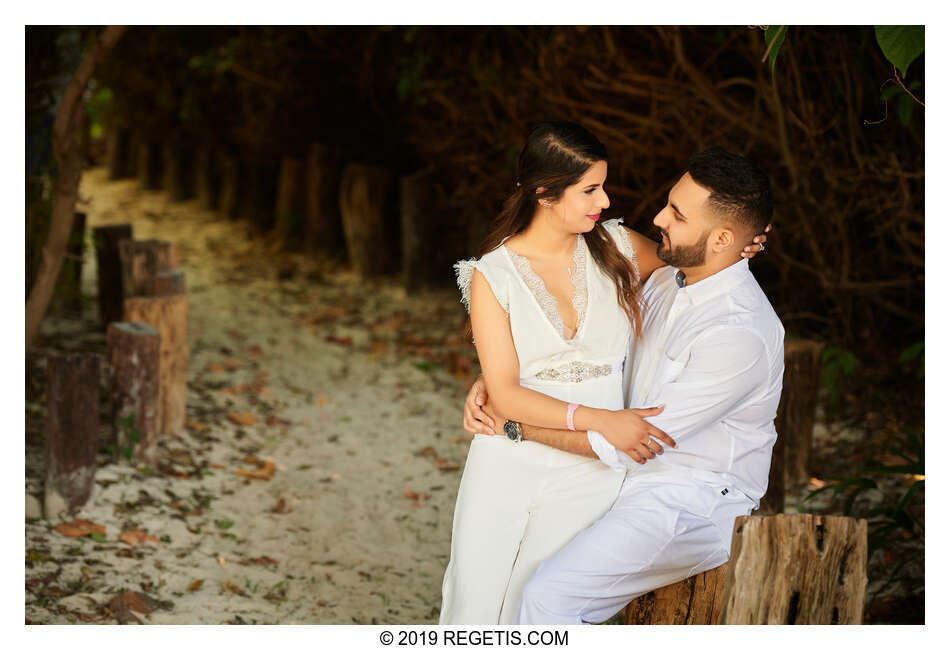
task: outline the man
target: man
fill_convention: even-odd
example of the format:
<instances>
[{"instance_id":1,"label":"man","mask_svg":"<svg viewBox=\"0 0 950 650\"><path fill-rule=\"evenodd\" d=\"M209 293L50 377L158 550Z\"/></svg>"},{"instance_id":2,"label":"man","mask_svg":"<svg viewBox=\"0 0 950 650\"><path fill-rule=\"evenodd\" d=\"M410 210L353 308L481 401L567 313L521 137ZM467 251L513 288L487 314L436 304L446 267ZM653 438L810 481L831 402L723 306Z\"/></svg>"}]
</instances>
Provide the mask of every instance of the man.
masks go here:
<instances>
[{"instance_id":1,"label":"man","mask_svg":"<svg viewBox=\"0 0 950 650\"><path fill-rule=\"evenodd\" d=\"M549 430L523 425L521 437L576 453L598 456L603 462L627 474L615 503L606 515L541 564L525 588L514 618L514 623L595 623L604 621L641 594L723 564L728 560L734 519L752 512L765 492L775 431L773 422L781 393L784 329L742 257L743 245L771 219L772 201L768 177L745 158L714 148L695 154L654 221L662 236L656 255L671 266L658 268L644 284L645 311L642 339L633 342L624 376L628 409L664 405L662 413L648 418L651 424L673 437L677 444L664 450L656 440L649 445L656 454L648 459L616 449L598 433ZM483 434L487 425L503 432L504 415L493 412L480 379L466 399L466 430Z\"/></svg>"}]
</instances>

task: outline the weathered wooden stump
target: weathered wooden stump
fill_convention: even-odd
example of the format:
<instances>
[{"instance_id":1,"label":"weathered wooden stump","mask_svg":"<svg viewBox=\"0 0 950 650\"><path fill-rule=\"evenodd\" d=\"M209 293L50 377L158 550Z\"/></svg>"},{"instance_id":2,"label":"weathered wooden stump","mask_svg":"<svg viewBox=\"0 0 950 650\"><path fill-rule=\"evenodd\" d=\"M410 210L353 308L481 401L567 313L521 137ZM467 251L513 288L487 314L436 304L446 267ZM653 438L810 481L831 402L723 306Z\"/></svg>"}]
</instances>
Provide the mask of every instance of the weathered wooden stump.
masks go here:
<instances>
[{"instance_id":1,"label":"weathered wooden stump","mask_svg":"<svg viewBox=\"0 0 950 650\"><path fill-rule=\"evenodd\" d=\"M109 180L115 180L134 176L134 169L137 165L133 161L134 156L133 137L128 128L115 127L108 130L106 137L106 164Z\"/></svg>"},{"instance_id":2,"label":"weathered wooden stump","mask_svg":"<svg viewBox=\"0 0 950 650\"><path fill-rule=\"evenodd\" d=\"M195 186L197 197L202 208L212 210L217 209L220 183L216 153L207 145L199 148L196 154L194 167L195 171Z\"/></svg>"},{"instance_id":3,"label":"weathered wooden stump","mask_svg":"<svg viewBox=\"0 0 950 650\"><path fill-rule=\"evenodd\" d=\"M70 232L66 251L57 284L58 291L63 298L63 303L69 310L81 311L82 304L81 278L86 228L86 214L82 212L75 212Z\"/></svg>"},{"instance_id":4,"label":"weathered wooden stump","mask_svg":"<svg viewBox=\"0 0 950 650\"><path fill-rule=\"evenodd\" d=\"M186 293L184 272L180 270L169 270L165 271L161 271L147 278L146 284L145 295L149 297L161 297L173 295L181 295Z\"/></svg>"},{"instance_id":5,"label":"weathered wooden stump","mask_svg":"<svg viewBox=\"0 0 950 650\"><path fill-rule=\"evenodd\" d=\"M153 141L140 134L137 138L137 177L140 188L147 190L156 190L161 188L163 175L163 153L161 143Z\"/></svg>"},{"instance_id":6,"label":"weathered wooden stump","mask_svg":"<svg viewBox=\"0 0 950 650\"><path fill-rule=\"evenodd\" d=\"M129 322L112 322L107 329L107 342L110 362L113 372L110 395L113 407L112 420L116 460L126 459L136 465L155 466L159 431L160 334L156 328L145 323Z\"/></svg>"},{"instance_id":7,"label":"weathered wooden stump","mask_svg":"<svg viewBox=\"0 0 950 650\"><path fill-rule=\"evenodd\" d=\"M94 354L85 353L49 357L47 361L48 386L47 390L48 414L46 433L46 468L44 504L45 516L49 518L73 513L84 505L91 494L95 472L98 441L99 373L100 369L99 358Z\"/></svg>"},{"instance_id":8,"label":"weathered wooden stump","mask_svg":"<svg viewBox=\"0 0 950 650\"><path fill-rule=\"evenodd\" d=\"M785 345L785 365L782 396L778 409L775 424L779 439L784 441L784 479L787 490L807 485L811 476L811 455L821 369L821 357L823 344L812 340L786 340Z\"/></svg>"},{"instance_id":9,"label":"weathered wooden stump","mask_svg":"<svg viewBox=\"0 0 950 650\"><path fill-rule=\"evenodd\" d=\"M343 157L334 150L314 142L309 149L306 167L306 220L304 236L306 248L309 252L321 254L332 257L345 257L345 247L340 210L339 194L341 177L343 168Z\"/></svg>"},{"instance_id":10,"label":"weathered wooden stump","mask_svg":"<svg viewBox=\"0 0 950 650\"><path fill-rule=\"evenodd\" d=\"M728 573L728 565L724 564L714 569L698 574L687 579L655 590L637 598L628 605L624 614L624 623L630 625L701 625L718 624L721 616L725 584Z\"/></svg>"},{"instance_id":11,"label":"weathered wooden stump","mask_svg":"<svg viewBox=\"0 0 950 650\"><path fill-rule=\"evenodd\" d=\"M738 517L735 523L721 619L722 624L861 624L867 579L867 520L846 517L781 514L769 517Z\"/></svg>"},{"instance_id":12,"label":"weathered wooden stump","mask_svg":"<svg viewBox=\"0 0 950 650\"><path fill-rule=\"evenodd\" d=\"M174 269L178 264L178 256L175 246L169 242L158 240L121 240L119 244L119 252L122 269L122 286L125 297L148 295L148 289L150 278L160 272Z\"/></svg>"},{"instance_id":13,"label":"weathered wooden stump","mask_svg":"<svg viewBox=\"0 0 950 650\"><path fill-rule=\"evenodd\" d=\"M241 215L241 207L245 194L242 184L244 177L243 168L236 156L219 152L217 159L219 174L219 182L218 209L229 219L237 220Z\"/></svg>"},{"instance_id":14,"label":"weathered wooden stump","mask_svg":"<svg viewBox=\"0 0 950 650\"><path fill-rule=\"evenodd\" d=\"M398 224L396 220L394 194L394 178L392 173L385 169L350 162L344 170L340 190L340 209L347 252L355 270L364 278L397 271L399 244Z\"/></svg>"},{"instance_id":15,"label":"weathered wooden stump","mask_svg":"<svg viewBox=\"0 0 950 650\"><path fill-rule=\"evenodd\" d=\"M133 297L125 299L123 321L147 323L160 332L159 385L159 436L178 435L184 429L188 360L189 354L187 334L188 295L173 295L161 297Z\"/></svg>"},{"instance_id":16,"label":"weathered wooden stump","mask_svg":"<svg viewBox=\"0 0 950 650\"><path fill-rule=\"evenodd\" d=\"M195 196L193 167L194 163L193 151L180 143L174 142L166 142L163 146L163 172L162 187L168 194L169 199L173 201L181 201Z\"/></svg>"},{"instance_id":17,"label":"weathered wooden stump","mask_svg":"<svg viewBox=\"0 0 950 650\"><path fill-rule=\"evenodd\" d=\"M281 160L275 209L276 215L276 236L285 248L299 250L302 246L303 227L306 219L306 188L305 161L289 157L285 157Z\"/></svg>"},{"instance_id":18,"label":"weathered wooden stump","mask_svg":"<svg viewBox=\"0 0 950 650\"><path fill-rule=\"evenodd\" d=\"M98 302L101 326L105 329L109 323L121 319L123 307L122 265L119 253L119 242L123 240L132 240L132 226L128 224L94 227L93 232L94 244L96 252L97 270Z\"/></svg>"}]
</instances>

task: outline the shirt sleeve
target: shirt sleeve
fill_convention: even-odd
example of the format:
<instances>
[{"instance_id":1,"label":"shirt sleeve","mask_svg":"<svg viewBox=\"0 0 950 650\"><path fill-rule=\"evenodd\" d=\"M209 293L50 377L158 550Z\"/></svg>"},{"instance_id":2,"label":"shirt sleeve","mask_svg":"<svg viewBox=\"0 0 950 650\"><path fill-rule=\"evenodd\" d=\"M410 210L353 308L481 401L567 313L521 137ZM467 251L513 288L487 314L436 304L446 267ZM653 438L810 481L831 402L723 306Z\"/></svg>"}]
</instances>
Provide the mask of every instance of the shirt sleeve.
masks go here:
<instances>
[{"instance_id":1,"label":"shirt sleeve","mask_svg":"<svg viewBox=\"0 0 950 650\"><path fill-rule=\"evenodd\" d=\"M765 345L758 335L747 329L728 328L714 330L702 336L692 345L689 358L679 375L660 389L655 405L665 405L664 412L645 419L672 437L680 446L728 416L749 399L758 395L768 384L769 368ZM640 466L624 453L617 450L598 432L588 432L588 439L601 461L615 469ZM674 453L679 450L664 447L664 454Z\"/></svg>"}]
</instances>

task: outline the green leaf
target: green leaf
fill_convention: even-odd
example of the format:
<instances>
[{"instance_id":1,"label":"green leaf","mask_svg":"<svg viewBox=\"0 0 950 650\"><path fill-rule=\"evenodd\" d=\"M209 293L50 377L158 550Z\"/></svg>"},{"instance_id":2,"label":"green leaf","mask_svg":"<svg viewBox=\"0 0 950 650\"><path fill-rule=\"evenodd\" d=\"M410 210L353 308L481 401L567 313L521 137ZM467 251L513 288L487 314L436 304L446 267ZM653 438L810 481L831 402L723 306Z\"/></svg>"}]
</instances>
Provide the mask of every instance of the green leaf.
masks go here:
<instances>
[{"instance_id":1,"label":"green leaf","mask_svg":"<svg viewBox=\"0 0 950 650\"><path fill-rule=\"evenodd\" d=\"M924 51L924 25L899 25L897 26L875 26L875 34L877 42L888 61L897 68L902 77L906 76L907 69Z\"/></svg>"},{"instance_id":2,"label":"green leaf","mask_svg":"<svg viewBox=\"0 0 950 650\"><path fill-rule=\"evenodd\" d=\"M908 362L913 360L922 354L924 350L924 342L918 342L908 347L900 353L899 361L903 363ZM909 101L913 101L909 97L905 95Z\"/></svg>"},{"instance_id":3,"label":"green leaf","mask_svg":"<svg viewBox=\"0 0 950 650\"><path fill-rule=\"evenodd\" d=\"M901 123L905 126L909 125L914 104L913 100L909 95L905 94L898 98L897 102L898 116Z\"/></svg>"},{"instance_id":4,"label":"green leaf","mask_svg":"<svg viewBox=\"0 0 950 650\"><path fill-rule=\"evenodd\" d=\"M90 536L95 541L101 543L107 542L108 541L106 537L96 532L92 532Z\"/></svg>"},{"instance_id":5,"label":"green leaf","mask_svg":"<svg viewBox=\"0 0 950 650\"><path fill-rule=\"evenodd\" d=\"M233 526L234 522L227 520L216 520L215 523L219 529L226 530Z\"/></svg>"},{"instance_id":6,"label":"green leaf","mask_svg":"<svg viewBox=\"0 0 950 650\"><path fill-rule=\"evenodd\" d=\"M788 26L781 25L779 26L769 26L765 32L765 41L768 52L770 71L773 75L775 65L779 51L784 41Z\"/></svg>"}]
</instances>

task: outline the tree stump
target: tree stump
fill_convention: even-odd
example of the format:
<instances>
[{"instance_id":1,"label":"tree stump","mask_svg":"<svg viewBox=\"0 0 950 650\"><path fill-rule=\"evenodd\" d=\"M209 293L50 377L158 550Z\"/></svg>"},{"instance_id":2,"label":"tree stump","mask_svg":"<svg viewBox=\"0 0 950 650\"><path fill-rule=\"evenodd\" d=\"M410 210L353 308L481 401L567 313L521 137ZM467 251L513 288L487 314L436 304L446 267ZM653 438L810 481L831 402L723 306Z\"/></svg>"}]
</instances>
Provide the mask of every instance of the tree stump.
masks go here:
<instances>
[{"instance_id":1,"label":"tree stump","mask_svg":"<svg viewBox=\"0 0 950 650\"><path fill-rule=\"evenodd\" d=\"M137 177L140 188L147 190L156 190L161 188L163 176L163 153L161 144L149 140L143 134L137 138Z\"/></svg>"},{"instance_id":2,"label":"tree stump","mask_svg":"<svg viewBox=\"0 0 950 650\"><path fill-rule=\"evenodd\" d=\"M163 175L162 186L166 191L170 200L175 201L181 201L194 196L193 175L193 152L188 148L178 143L166 142L163 146Z\"/></svg>"},{"instance_id":3,"label":"tree stump","mask_svg":"<svg viewBox=\"0 0 950 650\"><path fill-rule=\"evenodd\" d=\"M133 176L133 169L137 166L133 161L134 151L131 133L127 128L115 127L108 130L106 138L106 164L109 179L114 180Z\"/></svg>"},{"instance_id":4,"label":"tree stump","mask_svg":"<svg viewBox=\"0 0 950 650\"><path fill-rule=\"evenodd\" d=\"M184 272L180 270L168 270L166 271L161 271L147 278L145 295L149 297L160 297L186 294Z\"/></svg>"},{"instance_id":5,"label":"tree stump","mask_svg":"<svg viewBox=\"0 0 950 650\"><path fill-rule=\"evenodd\" d=\"M97 268L98 301L101 326L105 329L109 323L121 319L123 308L122 265L119 253L119 242L123 240L132 240L132 226L128 224L94 227L93 232L94 244L96 252Z\"/></svg>"},{"instance_id":6,"label":"tree stump","mask_svg":"<svg viewBox=\"0 0 950 650\"><path fill-rule=\"evenodd\" d=\"M339 193L343 162L342 157L335 151L315 142L311 146L307 159L306 172L306 219L304 238L307 251L313 253L319 253L332 257L344 257L345 247L340 210Z\"/></svg>"},{"instance_id":7,"label":"tree stump","mask_svg":"<svg viewBox=\"0 0 950 650\"><path fill-rule=\"evenodd\" d=\"M177 251L172 243L159 240L124 240L119 242L119 251L122 268L122 284L125 297L148 295L149 279L161 271L171 270L178 265Z\"/></svg>"},{"instance_id":8,"label":"tree stump","mask_svg":"<svg viewBox=\"0 0 950 650\"><path fill-rule=\"evenodd\" d=\"M438 247L434 229L436 214L435 206L437 203L432 176L424 170L413 175L402 178L400 192L402 280L407 293L415 293L431 282L434 275L432 266L441 257L435 253Z\"/></svg>"},{"instance_id":9,"label":"tree stump","mask_svg":"<svg viewBox=\"0 0 950 650\"><path fill-rule=\"evenodd\" d=\"M271 231L275 225L275 209L277 194L277 185L279 173L279 166L275 163L259 160L249 160L244 162L246 166L246 175L244 183L246 193L240 206L241 210L241 216L249 221L259 233L265 233Z\"/></svg>"},{"instance_id":10,"label":"tree stump","mask_svg":"<svg viewBox=\"0 0 950 650\"><path fill-rule=\"evenodd\" d=\"M207 144L198 149L195 159L195 187L198 200L203 209L212 210L217 208L220 182L215 152Z\"/></svg>"},{"instance_id":11,"label":"tree stump","mask_svg":"<svg viewBox=\"0 0 950 650\"><path fill-rule=\"evenodd\" d=\"M361 164L349 163L344 170L340 190L340 211L348 256L359 275L364 278L397 271L398 252L400 248L397 217L393 197L395 183L392 174L388 170Z\"/></svg>"},{"instance_id":12,"label":"tree stump","mask_svg":"<svg viewBox=\"0 0 950 650\"><path fill-rule=\"evenodd\" d=\"M721 616L728 565L724 565L690 577L685 580L657 589L641 596L631 602L627 607L624 614L624 622L628 625L701 625L718 624Z\"/></svg>"},{"instance_id":13,"label":"tree stump","mask_svg":"<svg viewBox=\"0 0 950 650\"><path fill-rule=\"evenodd\" d=\"M62 297L64 305L68 310L81 311L82 303L81 278L86 228L86 214L82 212L75 212L70 232L66 251L57 283L58 292Z\"/></svg>"},{"instance_id":14,"label":"tree stump","mask_svg":"<svg viewBox=\"0 0 950 650\"><path fill-rule=\"evenodd\" d=\"M786 340L785 345L785 367L783 379L783 389L775 423L779 439L784 440L784 479L787 490L807 485L811 476L810 465L821 368L822 343L809 340Z\"/></svg>"},{"instance_id":15,"label":"tree stump","mask_svg":"<svg viewBox=\"0 0 950 650\"><path fill-rule=\"evenodd\" d=\"M241 164L235 156L219 153L217 159L219 174L219 185L218 205L220 212L229 219L235 220L241 216L241 206L245 196L242 185L244 176Z\"/></svg>"},{"instance_id":16,"label":"tree stump","mask_svg":"<svg viewBox=\"0 0 950 650\"><path fill-rule=\"evenodd\" d=\"M160 336L158 329L145 323L129 322L114 322L109 325L106 338L113 374L111 386L112 420L116 461L124 458L136 465L154 467L157 459L157 447L159 420Z\"/></svg>"},{"instance_id":17,"label":"tree stump","mask_svg":"<svg viewBox=\"0 0 950 650\"><path fill-rule=\"evenodd\" d=\"M84 505L91 494L95 472L98 441L99 375L99 358L94 354L84 353L49 357L47 361L48 386L47 390L48 414L46 433L46 469L44 506L46 518L73 513Z\"/></svg>"},{"instance_id":18,"label":"tree stump","mask_svg":"<svg viewBox=\"0 0 950 650\"><path fill-rule=\"evenodd\" d=\"M781 514L769 517L738 517L735 523L721 619L722 624L861 624L867 581L867 520L844 517Z\"/></svg>"},{"instance_id":19,"label":"tree stump","mask_svg":"<svg viewBox=\"0 0 950 650\"><path fill-rule=\"evenodd\" d=\"M147 323L160 332L159 381L159 436L178 435L184 429L188 359L189 355L187 331L188 295L174 295L162 297L133 297L125 299L123 321Z\"/></svg>"},{"instance_id":20,"label":"tree stump","mask_svg":"<svg viewBox=\"0 0 950 650\"><path fill-rule=\"evenodd\" d=\"M306 210L305 162L294 158L286 157L281 160L275 209L276 213L276 236L285 248L300 249L301 247Z\"/></svg>"}]
</instances>

